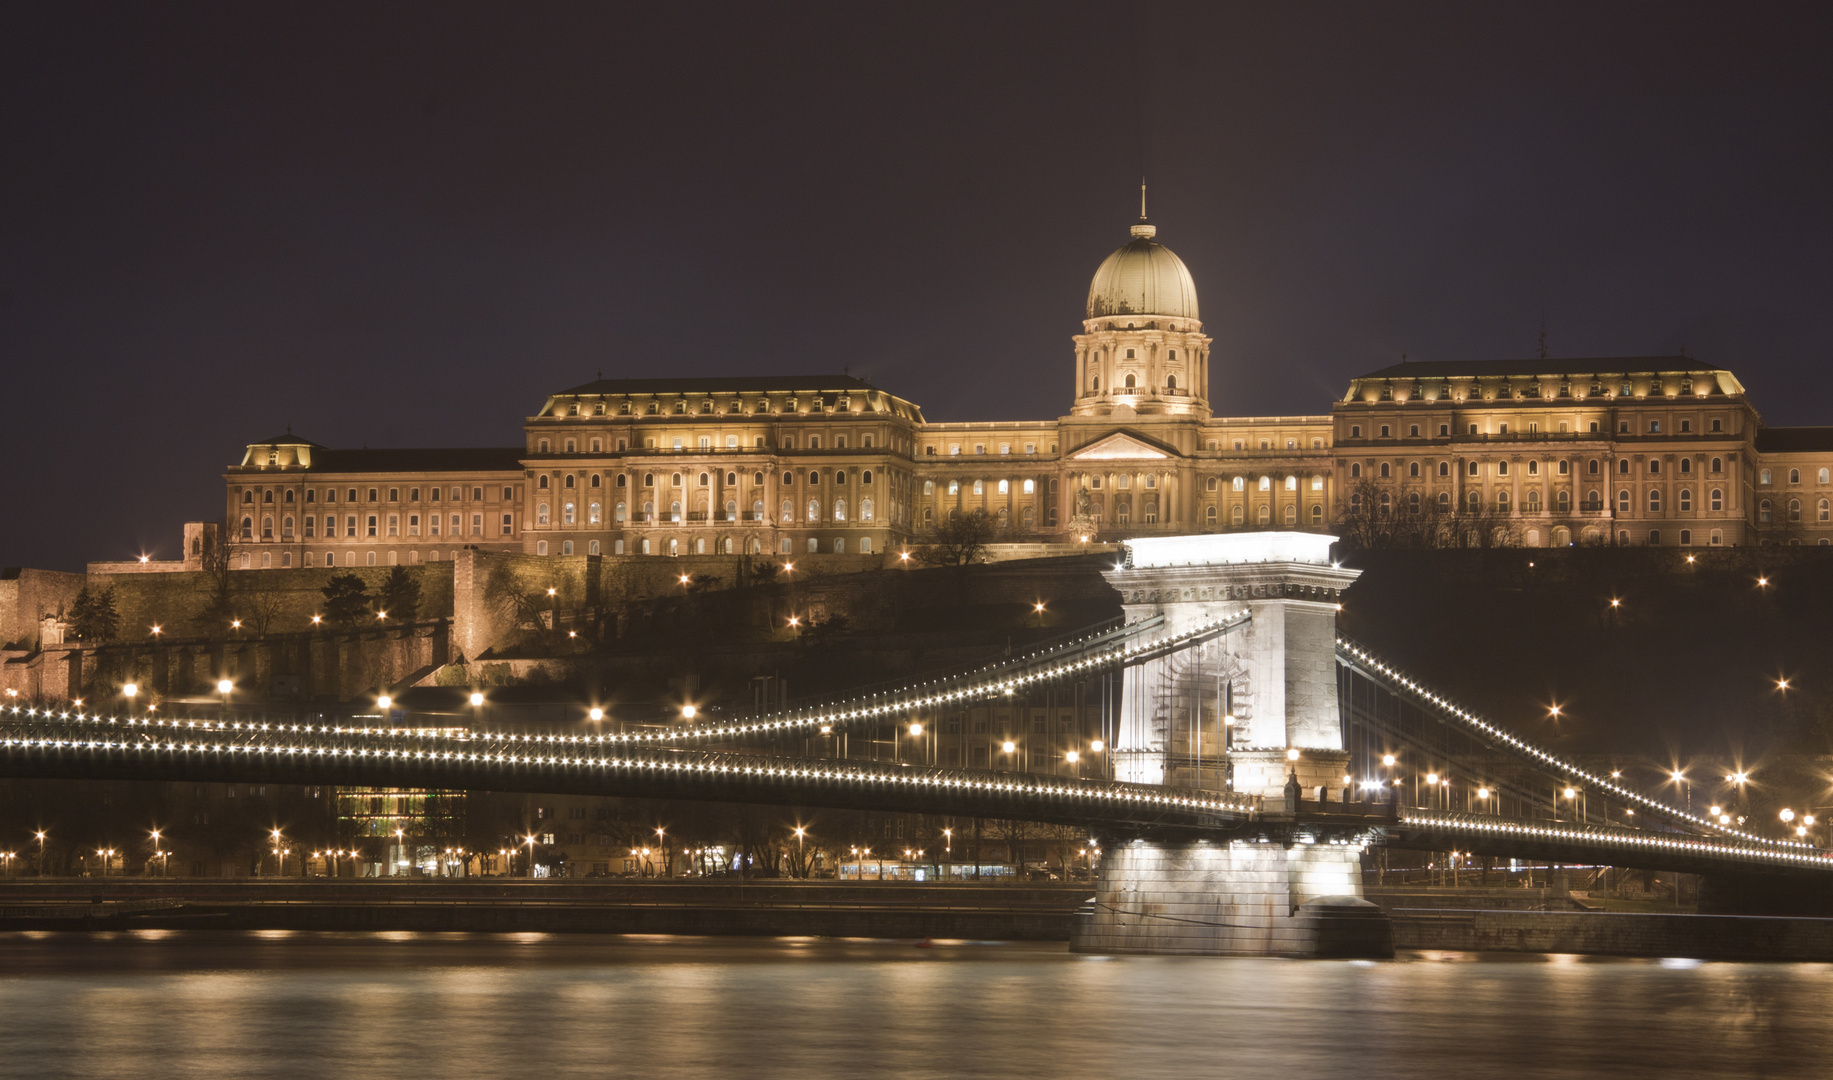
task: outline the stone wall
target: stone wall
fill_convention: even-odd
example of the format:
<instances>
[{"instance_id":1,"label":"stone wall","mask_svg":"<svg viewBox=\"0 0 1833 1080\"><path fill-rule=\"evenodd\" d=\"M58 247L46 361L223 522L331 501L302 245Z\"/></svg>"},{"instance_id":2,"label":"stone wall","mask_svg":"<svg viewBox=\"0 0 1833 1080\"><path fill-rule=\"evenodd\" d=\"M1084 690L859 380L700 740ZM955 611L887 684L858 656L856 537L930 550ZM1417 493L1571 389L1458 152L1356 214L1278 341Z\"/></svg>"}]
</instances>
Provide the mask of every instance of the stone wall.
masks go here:
<instances>
[{"instance_id":1,"label":"stone wall","mask_svg":"<svg viewBox=\"0 0 1833 1080\"><path fill-rule=\"evenodd\" d=\"M1638 913L1416 909L1396 908L1392 914L1396 948L1416 950L1530 952L1734 960L1833 961L1833 919Z\"/></svg>"},{"instance_id":2,"label":"stone wall","mask_svg":"<svg viewBox=\"0 0 1833 1080\"><path fill-rule=\"evenodd\" d=\"M1097 884L1095 910L1081 921L1072 940L1075 950L1083 952L1275 956L1381 955L1386 921L1375 906L1359 899L1359 849L1345 845L1258 843L1137 842L1114 845L1104 856ZM1351 916L1343 922L1362 924L1351 934L1348 949L1322 923L1335 913Z\"/></svg>"},{"instance_id":3,"label":"stone wall","mask_svg":"<svg viewBox=\"0 0 1833 1080\"><path fill-rule=\"evenodd\" d=\"M19 644L29 649L37 645L40 621L44 615L66 613L87 579L81 574L23 568L8 568L0 572L0 645Z\"/></svg>"}]
</instances>

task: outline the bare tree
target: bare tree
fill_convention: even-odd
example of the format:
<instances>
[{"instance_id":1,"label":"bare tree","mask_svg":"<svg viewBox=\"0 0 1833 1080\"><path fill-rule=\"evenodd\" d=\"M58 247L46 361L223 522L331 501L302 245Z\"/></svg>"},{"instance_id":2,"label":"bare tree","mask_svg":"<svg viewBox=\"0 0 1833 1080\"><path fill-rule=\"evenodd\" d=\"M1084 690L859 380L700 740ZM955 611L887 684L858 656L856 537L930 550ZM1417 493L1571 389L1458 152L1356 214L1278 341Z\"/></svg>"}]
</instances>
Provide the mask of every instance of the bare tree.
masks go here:
<instances>
[{"instance_id":1,"label":"bare tree","mask_svg":"<svg viewBox=\"0 0 1833 1080\"><path fill-rule=\"evenodd\" d=\"M998 534L998 523L983 509L977 508L965 514L950 512L941 523L922 537L923 549L919 556L927 565L944 566L964 566L986 560L988 546Z\"/></svg>"}]
</instances>

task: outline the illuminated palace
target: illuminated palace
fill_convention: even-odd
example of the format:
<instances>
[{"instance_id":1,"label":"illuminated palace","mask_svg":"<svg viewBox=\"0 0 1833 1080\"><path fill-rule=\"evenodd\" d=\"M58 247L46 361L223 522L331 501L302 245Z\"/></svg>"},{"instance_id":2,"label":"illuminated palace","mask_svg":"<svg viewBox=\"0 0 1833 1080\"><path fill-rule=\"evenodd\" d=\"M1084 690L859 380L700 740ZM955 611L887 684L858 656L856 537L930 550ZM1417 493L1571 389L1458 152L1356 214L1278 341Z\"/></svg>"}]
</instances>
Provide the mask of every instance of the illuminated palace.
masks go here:
<instances>
[{"instance_id":1,"label":"illuminated palace","mask_svg":"<svg viewBox=\"0 0 1833 1080\"><path fill-rule=\"evenodd\" d=\"M1143 219L1095 271L1075 347L1069 415L1043 422L929 422L917 405L856 377L806 376L600 380L556 392L524 424L523 445L505 448L337 450L289 435L254 443L226 474L228 514L244 567L384 565L438 560L465 546L546 555L835 554L876 562L951 514L984 508L1014 540L1070 542L1235 529L1340 527L1349 515L1436 514L1482 523L1481 543L1650 545L1827 544L1833 537L1833 428L1766 428L1733 374L1684 357L1401 363L1357 377L1326 415L1222 418L1211 414L1210 350L1191 273Z\"/></svg>"}]
</instances>

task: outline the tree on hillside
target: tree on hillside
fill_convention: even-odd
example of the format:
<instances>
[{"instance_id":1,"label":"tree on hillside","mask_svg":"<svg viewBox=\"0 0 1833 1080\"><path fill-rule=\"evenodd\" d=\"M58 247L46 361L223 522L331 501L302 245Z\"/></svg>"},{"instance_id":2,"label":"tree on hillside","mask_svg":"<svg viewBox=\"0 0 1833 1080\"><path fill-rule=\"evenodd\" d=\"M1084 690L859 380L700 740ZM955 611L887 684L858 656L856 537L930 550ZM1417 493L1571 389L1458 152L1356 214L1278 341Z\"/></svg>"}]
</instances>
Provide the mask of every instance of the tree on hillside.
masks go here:
<instances>
[{"instance_id":1,"label":"tree on hillside","mask_svg":"<svg viewBox=\"0 0 1833 1080\"><path fill-rule=\"evenodd\" d=\"M102 643L113 639L117 634L120 621L116 606L114 588L92 589L86 584L78 594L69 612L70 635L80 640L92 643Z\"/></svg>"},{"instance_id":2,"label":"tree on hillside","mask_svg":"<svg viewBox=\"0 0 1833 1080\"><path fill-rule=\"evenodd\" d=\"M380 601L380 610L386 613L389 619L405 624L416 621L421 599L421 590L418 582L405 567L397 565L391 569L382 586Z\"/></svg>"},{"instance_id":3,"label":"tree on hillside","mask_svg":"<svg viewBox=\"0 0 1833 1080\"><path fill-rule=\"evenodd\" d=\"M366 584L360 577L351 572L332 577L321 589L325 598L325 619L334 625L349 627L362 620L369 611L369 597Z\"/></svg>"},{"instance_id":4,"label":"tree on hillside","mask_svg":"<svg viewBox=\"0 0 1833 1080\"><path fill-rule=\"evenodd\" d=\"M994 539L998 530L997 521L983 509L978 508L965 514L951 512L941 523L922 538L924 546L920 556L927 565L944 566L963 566L986 560L988 546Z\"/></svg>"},{"instance_id":5,"label":"tree on hillside","mask_svg":"<svg viewBox=\"0 0 1833 1080\"><path fill-rule=\"evenodd\" d=\"M225 521L218 531L216 542L211 543L207 536L200 554L200 569L199 590L204 596L203 606L197 617L200 631L209 634L221 634L226 632L232 619L237 617L232 579L232 549L228 538L234 535L235 521Z\"/></svg>"}]
</instances>

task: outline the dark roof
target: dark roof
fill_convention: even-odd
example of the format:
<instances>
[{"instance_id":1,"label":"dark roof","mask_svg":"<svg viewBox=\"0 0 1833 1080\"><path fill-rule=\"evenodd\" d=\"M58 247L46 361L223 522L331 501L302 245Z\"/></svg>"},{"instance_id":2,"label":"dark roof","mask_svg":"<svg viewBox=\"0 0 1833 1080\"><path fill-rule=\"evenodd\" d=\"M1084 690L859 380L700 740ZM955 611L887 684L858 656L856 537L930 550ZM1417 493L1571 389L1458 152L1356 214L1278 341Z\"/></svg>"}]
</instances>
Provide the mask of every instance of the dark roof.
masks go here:
<instances>
[{"instance_id":1,"label":"dark roof","mask_svg":"<svg viewBox=\"0 0 1833 1080\"><path fill-rule=\"evenodd\" d=\"M1646 356L1642 357L1625 357L1459 361L1408 361L1365 374L1358 378L1404 378L1590 375L1604 373L1628 373L1721 370L1715 366L1686 356Z\"/></svg>"},{"instance_id":2,"label":"dark roof","mask_svg":"<svg viewBox=\"0 0 1833 1080\"><path fill-rule=\"evenodd\" d=\"M875 391L881 389L866 381L849 375L797 375L799 376L701 377L639 379L602 379L563 390L559 394L668 394L786 392L848 391Z\"/></svg>"},{"instance_id":3,"label":"dark roof","mask_svg":"<svg viewBox=\"0 0 1833 1080\"><path fill-rule=\"evenodd\" d=\"M274 436L264 440L259 440L251 445L267 445L271 444L288 445L302 445L318 449L323 449L321 445L289 432L281 435Z\"/></svg>"},{"instance_id":4,"label":"dark roof","mask_svg":"<svg viewBox=\"0 0 1833 1080\"><path fill-rule=\"evenodd\" d=\"M478 448L477 447L440 449L429 448L397 449L319 449L311 455L310 471L321 472L509 471L520 471L523 447Z\"/></svg>"},{"instance_id":5,"label":"dark roof","mask_svg":"<svg viewBox=\"0 0 1833 1080\"><path fill-rule=\"evenodd\" d=\"M1756 433L1755 446L1759 453L1833 451L1833 426L1803 426L1799 427L1762 427Z\"/></svg>"}]
</instances>

